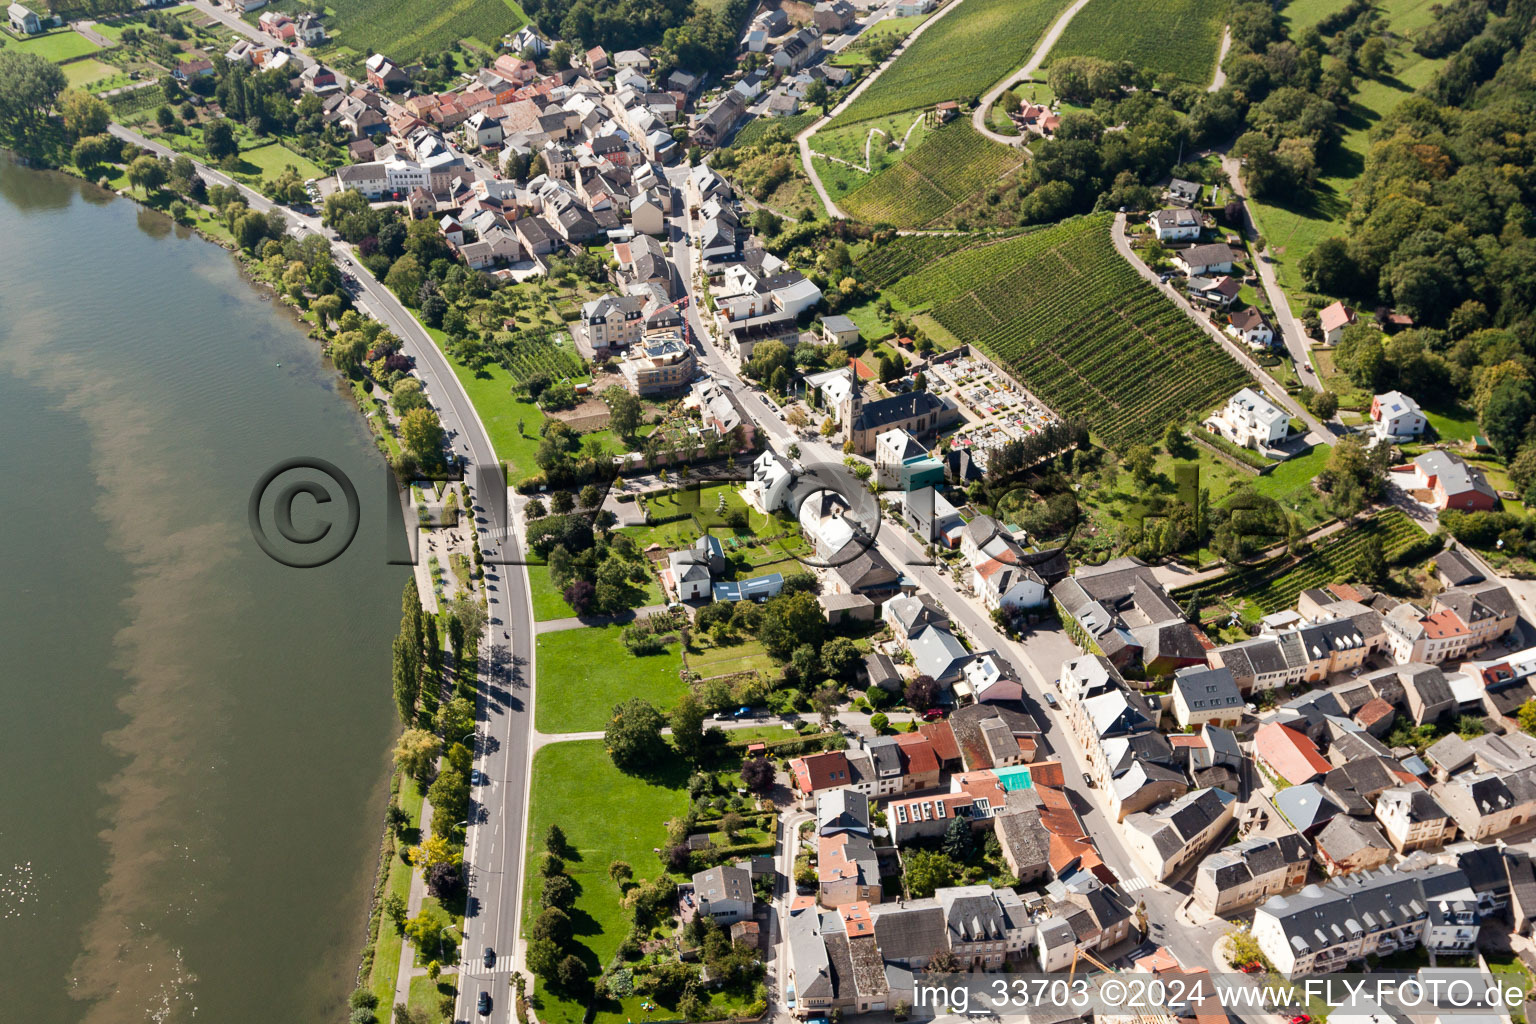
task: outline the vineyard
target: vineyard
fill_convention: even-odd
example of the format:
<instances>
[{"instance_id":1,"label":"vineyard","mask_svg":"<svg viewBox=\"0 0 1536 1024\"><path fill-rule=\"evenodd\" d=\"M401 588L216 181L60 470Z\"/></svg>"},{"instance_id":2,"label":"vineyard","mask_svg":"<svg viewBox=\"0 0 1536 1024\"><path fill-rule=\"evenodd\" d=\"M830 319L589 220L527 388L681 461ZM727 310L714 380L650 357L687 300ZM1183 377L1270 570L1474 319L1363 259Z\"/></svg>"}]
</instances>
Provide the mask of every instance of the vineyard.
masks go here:
<instances>
[{"instance_id":1,"label":"vineyard","mask_svg":"<svg viewBox=\"0 0 1536 1024\"><path fill-rule=\"evenodd\" d=\"M1066 4L1063 0L954 0L961 5L925 30L835 122L839 126L899 111L927 107L941 101L974 99L1027 61L1035 45Z\"/></svg>"},{"instance_id":2,"label":"vineyard","mask_svg":"<svg viewBox=\"0 0 1536 1024\"><path fill-rule=\"evenodd\" d=\"M960 339L980 346L1063 416L1083 415L1101 443L1116 450L1157 438L1169 423L1181 423L1214 407L1251 381L1242 369L1116 253L1109 238L1111 214L1082 218L993 245L963 250L898 283L892 291L910 306L932 303L930 313L939 324Z\"/></svg>"},{"instance_id":3,"label":"vineyard","mask_svg":"<svg viewBox=\"0 0 1536 1024\"><path fill-rule=\"evenodd\" d=\"M338 43L363 55L383 51L402 64L428 54L439 54L460 39L474 39L494 49L503 35L526 25L528 19L514 0L447 0L427 6L407 0L331 0L325 6L331 17L326 25ZM297 2L279 2L276 6L290 10L313 9Z\"/></svg>"},{"instance_id":4,"label":"vineyard","mask_svg":"<svg viewBox=\"0 0 1536 1024\"><path fill-rule=\"evenodd\" d=\"M1155 17L1147 17L1145 0L1093 0L1072 20L1051 51L1051 57L1082 56L1129 61L1160 80L1167 77L1205 86L1213 76L1227 10L1223 5L1204 3L1199 0L1158 0Z\"/></svg>"},{"instance_id":5,"label":"vineyard","mask_svg":"<svg viewBox=\"0 0 1536 1024\"><path fill-rule=\"evenodd\" d=\"M1434 543L1407 515L1397 508L1388 508L1365 520L1351 525L1319 541L1311 552L1293 563L1286 556L1240 569L1207 582L1173 591L1175 599L1182 602L1194 597L1201 601L1223 599L1233 604L1247 602L1262 615L1294 606L1301 591L1336 582L1356 580L1361 553L1368 539L1379 539L1387 561L1393 562L1413 553L1417 547Z\"/></svg>"},{"instance_id":6,"label":"vineyard","mask_svg":"<svg viewBox=\"0 0 1536 1024\"><path fill-rule=\"evenodd\" d=\"M856 263L868 283L878 289L888 288L908 275L917 273L931 263L972 247L983 247L1001 240L1001 236L965 232L945 235L916 235L900 236L885 245L868 249L857 258Z\"/></svg>"},{"instance_id":7,"label":"vineyard","mask_svg":"<svg viewBox=\"0 0 1536 1024\"><path fill-rule=\"evenodd\" d=\"M580 375L585 371L564 333L537 330L512 333L498 333L495 339L499 352L499 361L518 385L523 384L533 375L541 372L547 374L554 380Z\"/></svg>"},{"instance_id":8,"label":"vineyard","mask_svg":"<svg viewBox=\"0 0 1536 1024\"><path fill-rule=\"evenodd\" d=\"M783 128L786 140L791 139L819 118L819 114L814 111L785 117L772 117L760 116L755 118L742 127L731 142L731 148L748 148L762 141L770 128Z\"/></svg>"},{"instance_id":9,"label":"vineyard","mask_svg":"<svg viewBox=\"0 0 1536 1024\"><path fill-rule=\"evenodd\" d=\"M890 224L902 227L921 227L940 222L951 210L1023 163L1019 151L993 142L975 132L968 119L958 119L933 131L902 160L836 201L850 216L869 223Z\"/></svg>"},{"instance_id":10,"label":"vineyard","mask_svg":"<svg viewBox=\"0 0 1536 1024\"><path fill-rule=\"evenodd\" d=\"M156 110L165 103L165 93L160 85L149 85L139 88L125 90L107 98L107 102L112 109L114 118L120 120L128 120L134 115Z\"/></svg>"}]
</instances>

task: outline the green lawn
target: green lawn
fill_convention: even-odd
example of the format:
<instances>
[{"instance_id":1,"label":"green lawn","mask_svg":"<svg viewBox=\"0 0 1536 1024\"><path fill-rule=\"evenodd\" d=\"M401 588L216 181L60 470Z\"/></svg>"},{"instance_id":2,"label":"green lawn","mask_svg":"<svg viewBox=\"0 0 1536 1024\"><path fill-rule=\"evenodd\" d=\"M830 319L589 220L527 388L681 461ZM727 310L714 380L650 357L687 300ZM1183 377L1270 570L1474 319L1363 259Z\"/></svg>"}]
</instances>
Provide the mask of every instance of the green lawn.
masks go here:
<instances>
[{"instance_id":1,"label":"green lawn","mask_svg":"<svg viewBox=\"0 0 1536 1024\"><path fill-rule=\"evenodd\" d=\"M688 654L688 663L690 670L706 678L744 671L754 670L769 678L778 675L778 668L757 639L746 638L718 646L707 640L695 640L704 646L690 647Z\"/></svg>"},{"instance_id":2,"label":"green lawn","mask_svg":"<svg viewBox=\"0 0 1536 1024\"><path fill-rule=\"evenodd\" d=\"M382 1004L389 1005L393 1000L403 939L402 934L387 917L381 917L372 972L369 981L369 987L379 997ZM413 779L403 778L399 794L395 799L406 813L415 830L419 830L423 801L423 793ZM385 894L398 894L403 900L409 897L411 867L397 855L391 856ZM417 836L409 832L403 846L415 842Z\"/></svg>"},{"instance_id":3,"label":"green lawn","mask_svg":"<svg viewBox=\"0 0 1536 1024\"><path fill-rule=\"evenodd\" d=\"M662 869L652 849L666 844L665 821L682 814L690 803L683 787L687 772L679 762L671 776L655 784L618 772L598 740L547 745L536 753L532 768L528 855L521 920L525 931L538 914L538 864L542 851L542 837L550 824L559 824L576 853L565 865L579 892L573 913L577 941L588 947L583 956L593 974L611 959L629 929L630 917L621 905L619 887L608 877L608 865L615 859L630 863L637 879L654 878ZM542 994L538 1017L545 1024L578 1024L588 1008Z\"/></svg>"},{"instance_id":4,"label":"green lawn","mask_svg":"<svg viewBox=\"0 0 1536 1024\"><path fill-rule=\"evenodd\" d=\"M508 463L510 479L513 483L537 469L534 459L540 440L538 430L544 419L543 413L534 403L512 397L513 382L509 374L494 362L475 372L449 356L448 360L465 389L489 435L498 458ZM425 328L442 350L447 353L447 336L437 329Z\"/></svg>"},{"instance_id":5,"label":"green lawn","mask_svg":"<svg viewBox=\"0 0 1536 1024\"><path fill-rule=\"evenodd\" d=\"M1340 11L1346 6L1347 0L1291 0L1282 7L1280 14L1287 25L1288 31L1293 39L1298 37L1302 30L1316 24L1324 18Z\"/></svg>"},{"instance_id":6,"label":"green lawn","mask_svg":"<svg viewBox=\"0 0 1536 1024\"><path fill-rule=\"evenodd\" d=\"M576 615L575 611L564 599L561 592L555 586L547 566L530 564L528 570L535 622L541 622L572 617ZM646 606L664 603L665 597L659 580L653 576L645 586L642 606Z\"/></svg>"},{"instance_id":7,"label":"green lawn","mask_svg":"<svg viewBox=\"0 0 1536 1024\"><path fill-rule=\"evenodd\" d=\"M666 710L688 689L679 676L682 655L674 644L663 653L644 657L632 656L620 641L621 625L572 629L542 634L536 640L539 687L536 702L536 728L545 734L603 730L615 705L634 696L643 698Z\"/></svg>"},{"instance_id":8,"label":"green lawn","mask_svg":"<svg viewBox=\"0 0 1536 1024\"><path fill-rule=\"evenodd\" d=\"M304 179L323 177L327 172L307 158L289 149L280 142L242 150L240 154L242 161L241 173L260 174L264 177L277 178L286 165L292 165Z\"/></svg>"},{"instance_id":9,"label":"green lawn","mask_svg":"<svg viewBox=\"0 0 1536 1024\"><path fill-rule=\"evenodd\" d=\"M89 56L100 51L102 47L71 30L61 30L20 40L8 39L7 46L19 51L33 53L55 63L59 63L77 58Z\"/></svg>"},{"instance_id":10,"label":"green lawn","mask_svg":"<svg viewBox=\"0 0 1536 1024\"><path fill-rule=\"evenodd\" d=\"M1450 406L1432 410L1425 408L1425 417L1435 429L1440 441L1468 441L1479 431L1475 412L1463 406Z\"/></svg>"},{"instance_id":11,"label":"green lawn","mask_svg":"<svg viewBox=\"0 0 1536 1024\"><path fill-rule=\"evenodd\" d=\"M875 301L873 300L845 310L844 314L854 321L859 329L861 339L868 341L877 341L894 336L894 332L888 324L879 318L875 308Z\"/></svg>"},{"instance_id":12,"label":"green lawn","mask_svg":"<svg viewBox=\"0 0 1536 1024\"><path fill-rule=\"evenodd\" d=\"M440 999L445 996L451 997L457 992L453 975L442 975L435 984L426 974L411 978L409 993L409 1007L413 1010L424 1011L432 1019L438 1019Z\"/></svg>"},{"instance_id":13,"label":"green lawn","mask_svg":"<svg viewBox=\"0 0 1536 1024\"><path fill-rule=\"evenodd\" d=\"M119 69L93 58L86 58L61 65L69 85L76 88L84 87L119 74Z\"/></svg>"},{"instance_id":14,"label":"green lawn","mask_svg":"<svg viewBox=\"0 0 1536 1024\"><path fill-rule=\"evenodd\" d=\"M1345 133L1340 143L1321 156L1316 188L1302 203L1249 199L1249 209L1275 260L1274 267L1281 286L1291 295L1304 290L1299 268L1302 258L1324 238L1345 233L1344 221L1351 204L1352 190L1363 169L1373 127L1403 100L1430 80L1444 60L1424 58L1414 52L1407 41L1399 40L1391 50L1391 73L1383 79L1359 79L1359 88L1344 119ZM1433 0L1386 0L1377 6L1385 13L1393 33L1403 34L1428 23ZM1320 16L1329 12L1319 4Z\"/></svg>"}]
</instances>

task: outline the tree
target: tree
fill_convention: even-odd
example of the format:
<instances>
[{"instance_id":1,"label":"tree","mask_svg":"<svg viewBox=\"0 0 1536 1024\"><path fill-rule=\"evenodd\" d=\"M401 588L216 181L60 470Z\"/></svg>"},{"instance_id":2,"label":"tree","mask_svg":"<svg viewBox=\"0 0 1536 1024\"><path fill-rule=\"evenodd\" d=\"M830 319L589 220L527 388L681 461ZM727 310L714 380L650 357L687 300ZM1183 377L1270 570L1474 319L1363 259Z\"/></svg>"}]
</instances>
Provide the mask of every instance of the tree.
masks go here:
<instances>
[{"instance_id":1,"label":"tree","mask_svg":"<svg viewBox=\"0 0 1536 1024\"><path fill-rule=\"evenodd\" d=\"M762 617L756 635L769 655L781 661L787 660L795 649L803 644L818 645L825 631L826 623L815 596L806 593L780 594L762 605Z\"/></svg>"},{"instance_id":2,"label":"tree","mask_svg":"<svg viewBox=\"0 0 1536 1024\"><path fill-rule=\"evenodd\" d=\"M454 697L439 707L437 715L437 727L441 736L448 741L459 742L470 736L475 728L475 710L473 702L464 697Z\"/></svg>"},{"instance_id":3,"label":"tree","mask_svg":"<svg viewBox=\"0 0 1536 1024\"><path fill-rule=\"evenodd\" d=\"M422 268L415 255L407 253L393 263L385 277L384 283L407 305L414 305L424 276Z\"/></svg>"},{"instance_id":4,"label":"tree","mask_svg":"<svg viewBox=\"0 0 1536 1024\"><path fill-rule=\"evenodd\" d=\"M816 79L807 86L804 92L804 100L808 106L817 106L821 108L823 116L827 113L830 97L829 91L824 81Z\"/></svg>"},{"instance_id":5,"label":"tree","mask_svg":"<svg viewBox=\"0 0 1536 1024\"><path fill-rule=\"evenodd\" d=\"M561 954L559 945L549 939L534 938L530 940L526 953L526 962L529 969L536 977L548 984L555 980Z\"/></svg>"},{"instance_id":6,"label":"tree","mask_svg":"<svg viewBox=\"0 0 1536 1024\"><path fill-rule=\"evenodd\" d=\"M404 928L404 933L412 942L418 950L432 950L440 947L447 921L440 911L435 912L425 909L407 921Z\"/></svg>"},{"instance_id":7,"label":"tree","mask_svg":"<svg viewBox=\"0 0 1536 1024\"><path fill-rule=\"evenodd\" d=\"M419 696L420 672L420 653L419 642L414 635L408 633L408 623L404 622L392 645L392 680L394 697L401 722L408 727L414 724L416 704Z\"/></svg>"},{"instance_id":8,"label":"tree","mask_svg":"<svg viewBox=\"0 0 1536 1024\"><path fill-rule=\"evenodd\" d=\"M640 399L621 387L614 385L605 390L603 396L610 409L610 427L622 438L632 438L640 424L644 409L643 404Z\"/></svg>"},{"instance_id":9,"label":"tree","mask_svg":"<svg viewBox=\"0 0 1536 1024\"><path fill-rule=\"evenodd\" d=\"M1529 735L1536 735L1536 698L1532 698L1523 703L1517 711L1517 720L1522 731Z\"/></svg>"},{"instance_id":10,"label":"tree","mask_svg":"<svg viewBox=\"0 0 1536 1024\"><path fill-rule=\"evenodd\" d=\"M1328 420L1338 413L1338 397L1334 392L1327 390L1306 392L1308 405L1311 412L1321 420Z\"/></svg>"},{"instance_id":11,"label":"tree","mask_svg":"<svg viewBox=\"0 0 1536 1024\"><path fill-rule=\"evenodd\" d=\"M1388 567L1380 537L1372 536L1364 540L1357 558L1356 571L1359 578L1365 582L1378 584L1384 582L1388 575Z\"/></svg>"},{"instance_id":12,"label":"tree","mask_svg":"<svg viewBox=\"0 0 1536 1024\"><path fill-rule=\"evenodd\" d=\"M573 853L563 829L557 824L551 824L545 832L544 839L545 852L557 857L567 858Z\"/></svg>"},{"instance_id":13,"label":"tree","mask_svg":"<svg viewBox=\"0 0 1536 1024\"><path fill-rule=\"evenodd\" d=\"M147 196L152 191L158 190L167 178L166 168L158 158L146 155L135 158L128 166L126 176L130 186L142 189Z\"/></svg>"},{"instance_id":14,"label":"tree","mask_svg":"<svg viewBox=\"0 0 1536 1024\"><path fill-rule=\"evenodd\" d=\"M1373 324L1363 320L1345 328L1335 354L1336 365L1356 384L1362 387L1375 387L1381 378L1385 365L1385 353L1380 330Z\"/></svg>"},{"instance_id":15,"label":"tree","mask_svg":"<svg viewBox=\"0 0 1536 1024\"><path fill-rule=\"evenodd\" d=\"M77 139L99 135L106 132L111 121L111 110L105 102L88 93L72 89L64 92L58 100L58 109L66 131L72 137Z\"/></svg>"},{"instance_id":16,"label":"tree","mask_svg":"<svg viewBox=\"0 0 1536 1024\"><path fill-rule=\"evenodd\" d=\"M559 987L569 994L576 994L584 987L588 977L585 965L579 957L573 954L569 954L562 958L557 967L557 976Z\"/></svg>"},{"instance_id":17,"label":"tree","mask_svg":"<svg viewBox=\"0 0 1536 1024\"><path fill-rule=\"evenodd\" d=\"M111 159L114 150L113 141L109 136L99 135L83 138L76 142L71 151L71 160L81 171L87 173Z\"/></svg>"},{"instance_id":18,"label":"tree","mask_svg":"<svg viewBox=\"0 0 1536 1024\"><path fill-rule=\"evenodd\" d=\"M931 896L937 888L950 886L954 884L958 874L958 865L946 854L921 850L916 850L906 858L905 879L910 896L914 898L925 898Z\"/></svg>"},{"instance_id":19,"label":"tree","mask_svg":"<svg viewBox=\"0 0 1536 1024\"><path fill-rule=\"evenodd\" d=\"M399 429L402 446L419 461L425 463L436 463L441 460L445 434L436 411L430 408L423 407L410 410L401 419Z\"/></svg>"},{"instance_id":20,"label":"tree","mask_svg":"<svg viewBox=\"0 0 1536 1024\"><path fill-rule=\"evenodd\" d=\"M565 589L562 594L564 599L578 616L588 614L595 604L597 591L593 583L584 579L574 579Z\"/></svg>"},{"instance_id":21,"label":"tree","mask_svg":"<svg viewBox=\"0 0 1536 1024\"><path fill-rule=\"evenodd\" d=\"M974 849L974 838L968 818L957 817L952 819L944 834L943 845L944 854L955 862L963 862L969 859Z\"/></svg>"},{"instance_id":22,"label":"tree","mask_svg":"<svg viewBox=\"0 0 1536 1024\"><path fill-rule=\"evenodd\" d=\"M402 416L410 411L427 407L430 403L423 390L421 381L414 377L406 377L396 383L391 393L391 402L397 414Z\"/></svg>"},{"instance_id":23,"label":"tree","mask_svg":"<svg viewBox=\"0 0 1536 1024\"><path fill-rule=\"evenodd\" d=\"M568 876L562 874L546 878L541 891L541 906L545 908L557 908L563 911L569 911L574 904L575 898L574 884Z\"/></svg>"},{"instance_id":24,"label":"tree","mask_svg":"<svg viewBox=\"0 0 1536 1024\"><path fill-rule=\"evenodd\" d=\"M1144 444L1138 444L1130 447L1125 456L1124 465L1138 485L1145 487L1152 483L1156 456L1152 448Z\"/></svg>"},{"instance_id":25,"label":"tree","mask_svg":"<svg viewBox=\"0 0 1536 1024\"><path fill-rule=\"evenodd\" d=\"M564 515L574 510L575 506L575 498L569 491L557 490L550 494L550 507L552 512L557 515Z\"/></svg>"},{"instance_id":26,"label":"tree","mask_svg":"<svg viewBox=\"0 0 1536 1024\"><path fill-rule=\"evenodd\" d=\"M462 639L460 643L478 643L488 617L486 610L479 601L466 594L460 594L450 603L449 610L452 616L450 632L455 622L461 633ZM462 659L462 650L455 649L456 662Z\"/></svg>"},{"instance_id":27,"label":"tree","mask_svg":"<svg viewBox=\"0 0 1536 1024\"><path fill-rule=\"evenodd\" d=\"M744 761L740 770L740 775L744 784L749 791L759 795L765 795L773 790L775 782L775 770L772 763L766 757L754 757Z\"/></svg>"},{"instance_id":28,"label":"tree","mask_svg":"<svg viewBox=\"0 0 1536 1024\"><path fill-rule=\"evenodd\" d=\"M699 761L704 753L704 728L705 712L697 699L690 693L684 693L668 715L668 722L671 727L673 743L682 755L692 761Z\"/></svg>"},{"instance_id":29,"label":"tree","mask_svg":"<svg viewBox=\"0 0 1536 1024\"><path fill-rule=\"evenodd\" d=\"M561 40L554 43L549 52L549 60L556 70L562 70L569 67L572 57L572 48L569 43Z\"/></svg>"},{"instance_id":30,"label":"tree","mask_svg":"<svg viewBox=\"0 0 1536 1024\"><path fill-rule=\"evenodd\" d=\"M0 50L0 128L8 129L24 139L41 125L48 111L67 86L67 77L58 66L37 54L18 51L13 47Z\"/></svg>"},{"instance_id":31,"label":"tree","mask_svg":"<svg viewBox=\"0 0 1536 1024\"><path fill-rule=\"evenodd\" d=\"M843 696L835 689L827 687L819 689L812 694L811 699L812 708L816 711L820 718L824 729L830 727L834 719Z\"/></svg>"},{"instance_id":32,"label":"tree","mask_svg":"<svg viewBox=\"0 0 1536 1024\"><path fill-rule=\"evenodd\" d=\"M634 773L653 766L663 759L668 748L662 735L663 717L654 705L640 698L632 698L615 707L604 737L606 747L615 765L623 771Z\"/></svg>"},{"instance_id":33,"label":"tree","mask_svg":"<svg viewBox=\"0 0 1536 1024\"><path fill-rule=\"evenodd\" d=\"M437 736L427 730L411 728L403 732L394 750L394 762L398 768L419 781L424 781L435 766L441 749L441 744Z\"/></svg>"},{"instance_id":34,"label":"tree","mask_svg":"<svg viewBox=\"0 0 1536 1024\"><path fill-rule=\"evenodd\" d=\"M445 837L435 836L427 836L420 844L409 848L409 858L412 864L424 867L455 862L459 857L458 853Z\"/></svg>"},{"instance_id":35,"label":"tree","mask_svg":"<svg viewBox=\"0 0 1536 1024\"><path fill-rule=\"evenodd\" d=\"M548 940L562 947L571 940L573 933L573 926L569 915L563 910L557 907L549 907L542 911L533 923L530 934L531 941Z\"/></svg>"},{"instance_id":36,"label":"tree","mask_svg":"<svg viewBox=\"0 0 1536 1024\"><path fill-rule=\"evenodd\" d=\"M407 912L407 900L398 893L389 893L384 898L381 905L381 909L386 917L393 922L397 930L403 931Z\"/></svg>"},{"instance_id":37,"label":"tree","mask_svg":"<svg viewBox=\"0 0 1536 1024\"><path fill-rule=\"evenodd\" d=\"M1497 385L1479 417L1479 423L1495 450L1507 458L1513 457L1526 435L1526 429L1536 411L1536 402L1533 398L1533 389L1530 381L1511 379Z\"/></svg>"},{"instance_id":38,"label":"tree","mask_svg":"<svg viewBox=\"0 0 1536 1024\"><path fill-rule=\"evenodd\" d=\"M238 154L239 150L238 140L235 134L233 122L220 117L205 124L203 134L204 147L211 160L220 161Z\"/></svg>"},{"instance_id":39,"label":"tree","mask_svg":"<svg viewBox=\"0 0 1536 1024\"><path fill-rule=\"evenodd\" d=\"M917 711L925 711L933 707L938 699L939 687L935 680L930 675L920 674L906 683L904 695L906 702L910 707Z\"/></svg>"},{"instance_id":40,"label":"tree","mask_svg":"<svg viewBox=\"0 0 1536 1024\"><path fill-rule=\"evenodd\" d=\"M852 640L844 637L833 637L824 644L821 651L821 660L824 673L832 678L849 679L862 657Z\"/></svg>"},{"instance_id":41,"label":"tree","mask_svg":"<svg viewBox=\"0 0 1536 1024\"><path fill-rule=\"evenodd\" d=\"M721 817L720 827L721 831L731 843L735 842L746 823L744 818L736 812L728 812Z\"/></svg>"}]
</instances>

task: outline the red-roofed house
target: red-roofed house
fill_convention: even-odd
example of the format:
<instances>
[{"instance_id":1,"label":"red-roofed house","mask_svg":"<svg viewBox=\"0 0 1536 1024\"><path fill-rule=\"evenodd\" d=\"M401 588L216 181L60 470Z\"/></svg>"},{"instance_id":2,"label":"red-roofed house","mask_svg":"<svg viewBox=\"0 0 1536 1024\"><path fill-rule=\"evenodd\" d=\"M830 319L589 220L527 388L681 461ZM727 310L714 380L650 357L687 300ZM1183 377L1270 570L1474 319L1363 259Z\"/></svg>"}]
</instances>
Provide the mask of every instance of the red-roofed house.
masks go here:
<instances>
[{"instance_id":1,"label":"red-roofed house","mask_svg":"<svg viewBox=\"0 0 1536 1024\"><path fill-rule=\"evenodd\" d=\"M1260 727L1254 736L1254 756L1270 775L1292 785L1299 785L1313 780L1329 772L1333 766L1322 756L1313 742L1305 735L1277 722L1270 722Z\"/></svg>"},{"instance_id":2,"label":"red-roofed house","mask_svg":"<svg viewBox=\"0 0 1536 1024\"><path fill-rule=\"evenodd\" d=\"M961 765L961 753L952 729L948 721L940 721L923 723L918 728L918 733L929 739L942 768L956 769Z\"/></svg>"},{"instance_id":3,"label":"red-roofed house","mask_svg":"<svg viewBox=\"0 0 1536 1024\"><path fill-rule=\"evenodd\" d=\"M1392 704L1379 697L1374 697L1355 713L1354 721L1370 733L1379 738L1389 732L1396 715L1396 709Z\"/></svg>"},{"instance_id":4,"label":"red-roofed house","mask_svg":"<svg viewBox=\"0 0 1536 1024\"><path fill-rule=\"evenodd\" d=\"M810 807L817 793L850 787L869 796L874 778L867 756L857 755L850 759L844 751L827 751L795 759L790 762L790 773L795 787L801 794L802 805Z\"/></svg>"},{"instance_id":5,"label":"red-roofed house","mask_svg":"<svg viewBox=\"0 0 1536 1024\"><path fill-rule=\"evenodd\" d=\"M899 734L895 739L901 754L903 774L902 791L918 791L938 785L940 772L939 758L932 742L928 737L919 732Z\"/></svg>"},{"instance_id":6,"label":"red-roofed house","mask_svg":"<svg viewBox=\"0 0 1536 1024\"><path fill-rule=\"evenodd\" d=\"M1337 345L1342 337L1343 329L1357 321L1356 313L1340 301L1336 301L1319 312L1319 322L1324 342L1330 345Z\"/></svg>"}]
</instances>

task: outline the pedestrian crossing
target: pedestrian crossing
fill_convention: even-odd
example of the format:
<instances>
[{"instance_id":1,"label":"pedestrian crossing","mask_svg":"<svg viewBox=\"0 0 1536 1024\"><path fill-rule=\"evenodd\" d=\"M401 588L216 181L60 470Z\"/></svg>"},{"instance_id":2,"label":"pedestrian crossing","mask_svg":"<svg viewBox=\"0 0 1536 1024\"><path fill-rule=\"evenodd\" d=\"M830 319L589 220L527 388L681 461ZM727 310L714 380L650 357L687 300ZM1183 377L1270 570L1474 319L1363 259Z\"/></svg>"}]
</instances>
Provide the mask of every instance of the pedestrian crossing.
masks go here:
<instances>
[{"instance_id":1,"label":"pedestrian crossing","mask_svg":"<svg viewBox=\"0 0 1536 1024\"><path fill-rule=\"evenodd\" d=\"M1120 888L1123 892L1128 894L1151 886L1151 882L1139 875L1122 880L1120 883Z\"/></svg>"}]
</instances>

